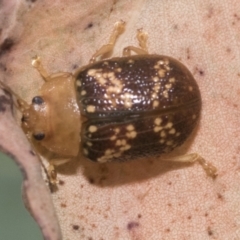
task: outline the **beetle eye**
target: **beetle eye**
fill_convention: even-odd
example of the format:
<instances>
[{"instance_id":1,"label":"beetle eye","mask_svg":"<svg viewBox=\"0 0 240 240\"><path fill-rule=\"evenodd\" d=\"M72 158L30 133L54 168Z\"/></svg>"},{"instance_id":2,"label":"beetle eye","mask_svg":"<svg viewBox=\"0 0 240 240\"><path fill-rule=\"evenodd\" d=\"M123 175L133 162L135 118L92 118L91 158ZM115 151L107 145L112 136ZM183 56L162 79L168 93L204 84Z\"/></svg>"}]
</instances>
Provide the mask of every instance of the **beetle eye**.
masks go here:
<instances>
[{"instance_id":1,"label":"beetle eye","mask_svg":"<svg viewBox=\"0 0 240 240\"><path fill-rule=\"evenodd\" d=\"M33 134L33 136L35 139L39 141L44 139L45 138L45 134L43 133L35 133L37 134Z\"/></svg>"},{"instance_id":2,"label":"beetle eye","mask_svg":"<svg viewBox=\"0 0 240 240\"><path fill-rule=\"evenodd\" d=\"M39 96L35 96L32 100L32 103L35 104L40 105L44 103L44 102L43 98Z\"/></svg>"}]
</instances>

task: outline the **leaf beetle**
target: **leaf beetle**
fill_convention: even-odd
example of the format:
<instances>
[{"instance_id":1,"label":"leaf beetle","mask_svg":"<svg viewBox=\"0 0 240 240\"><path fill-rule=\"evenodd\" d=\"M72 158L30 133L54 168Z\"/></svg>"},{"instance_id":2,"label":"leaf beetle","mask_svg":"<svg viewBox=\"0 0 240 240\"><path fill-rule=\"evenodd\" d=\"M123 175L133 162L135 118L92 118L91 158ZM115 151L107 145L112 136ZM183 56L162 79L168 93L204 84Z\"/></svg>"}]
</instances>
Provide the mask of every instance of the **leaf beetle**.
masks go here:
<instances>
[{"instance_id":1,"label":"leaf beetle","mask_svg":"<svg viewBox=\"0 0 240 240\"><path fill-rule=\"evenodd\" d=\"M149 54L147 48L147 34L140 29L137 33L139 47L131 46L124 48L122 57L118 57L107 59L103 58L105 54L111 52L119 35L123 32L126 22L120 21L114 25L114 29L107 44L102 46L92 57L89 64L80 68L74 73L56 73L49 75L42 65L39 56L32 60L32 64L38 71L45 81L40 90L38 96L33 97L31 105L27 103L9 89L17 98L18 107L22 113L22 128L32 143L45 149L51 153L49 172L51 182L56 182L56 173L53 167L67 162L78 155L80 150L85 157L96 162L122 161L149 156L155 156L170 152L184 143L198 123L201 109L201 97L199 88L193 76L187 68L177 60L171 57L159 55ZM170 160L182 162L199 162L210 176L216 177L216 169L212 164L207 162L196 153L176 157Z\"/></svg>"}]
</instances>

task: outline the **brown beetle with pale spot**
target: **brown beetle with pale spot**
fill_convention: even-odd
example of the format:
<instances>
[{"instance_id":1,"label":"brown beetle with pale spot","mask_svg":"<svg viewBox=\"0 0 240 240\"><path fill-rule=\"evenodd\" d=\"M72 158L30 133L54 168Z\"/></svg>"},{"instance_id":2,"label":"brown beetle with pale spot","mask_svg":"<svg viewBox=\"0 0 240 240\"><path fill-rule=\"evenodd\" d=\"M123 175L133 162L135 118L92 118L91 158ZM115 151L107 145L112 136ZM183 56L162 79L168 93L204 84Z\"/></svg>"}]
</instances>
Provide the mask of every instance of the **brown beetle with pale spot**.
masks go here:
<instances>
[{"instance_id":1,"label":"brown beetle with pale spot","mask_svg":"<svg viewBox=\"0 0 240 240\"><path fill-rule=\"evenodd\" d=\"M148 54L146 45L147 34L138 29L137 37L140 47L128 46L123 51L123 57L107 59L96 61L96 58L101 57L112 50L117 38L123 31L125 25L124 21L118 21L115 25L108 44L101 47L92 57L89 64L77 70L75 74L67 73L58 73L49 75L42 66L39 58L33 59L33 65L39 72L45 81L38 95L34 97L31 106L16 95L19 107L23 115L22 120L22 127L30 140L48 150L52 155L50 160L51 182L55 181L54 166L62 164L77 156L81 148L84 156L94 161L103 162L134 159L149 156L155 156L170 152L185 142L197 124L200 115L201 105L201 96L197 83L187 68L177 60L167 56L155 55ZM194 162L198 160L210 176L216 176L216 168L196 154L187 154L171 160L183 162ZM130 55L134 51L137 55Z\"/></svg>"}]
</instances>

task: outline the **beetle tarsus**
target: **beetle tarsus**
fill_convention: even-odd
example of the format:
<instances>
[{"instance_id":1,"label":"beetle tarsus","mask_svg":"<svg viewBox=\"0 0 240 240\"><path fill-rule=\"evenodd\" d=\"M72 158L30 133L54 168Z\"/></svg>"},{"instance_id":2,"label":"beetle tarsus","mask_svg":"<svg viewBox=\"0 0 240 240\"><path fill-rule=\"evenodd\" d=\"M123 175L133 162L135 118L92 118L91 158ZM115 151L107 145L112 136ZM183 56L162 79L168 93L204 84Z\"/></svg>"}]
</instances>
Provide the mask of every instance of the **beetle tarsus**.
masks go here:
<instances>
[{"instance_id":1,"label":"beetle tarsus","mask_svg":"<svg viewBox=\"0 0 240 240\"><path fill-rule=\"evenodd\" d=\"M119 20L121 21L116 22L114 26L114 29L112 33L108 42L108 44L104 45L99 49L96 52L92 57L90 60L90 63L94 63L95 62L97 57L101 57L106 54L110 53L113 49L116 41L119 36L121 35L124 30L125 26L125 22L123 20Z\"/></svg>"},{"instance_id":2,"label":"beetle tarsus","mask_svg":"<svg viewBox=\"0 0 240 240\"><path fill-rule=\"evenodd\" d=\"M126 56L131 56L131 51L136 53L138 55L148 54L147 44L148 34L145 32L144 32L142 28L137 30L137 37L139 45L139 47L132 46L128 46L123 49L123 56L128 57Z\"/></svg>"}]
</instances>

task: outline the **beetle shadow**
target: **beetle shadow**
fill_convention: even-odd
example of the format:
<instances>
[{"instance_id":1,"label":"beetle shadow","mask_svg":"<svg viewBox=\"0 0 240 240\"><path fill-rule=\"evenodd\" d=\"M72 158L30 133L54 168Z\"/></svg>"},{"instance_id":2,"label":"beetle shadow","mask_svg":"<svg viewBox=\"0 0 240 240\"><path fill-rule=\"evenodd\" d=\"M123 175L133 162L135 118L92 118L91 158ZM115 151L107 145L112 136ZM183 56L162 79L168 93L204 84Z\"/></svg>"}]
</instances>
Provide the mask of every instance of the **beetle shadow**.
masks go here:
<instances>
[{"instance_id":1,"label":"beetle shadow","mask_svg":"<svg viewBox=\"0 0 240 240\"><path fill-rule=\"evenodd\" d=\"M197 128L187 141L179 148L178 148L171 153L157 157L147 157L124 162L119 162L99 163L93 162L89 160L84 157L80 157L68 163L63 166L57 168L58 172L64 175L71 175L77 173L79 168L81 168L84 176L89 183L96 186L103 187L112 187L125 184L144 181L161 175L167 172L193 166L194 163L186 163L163 160L163 158L171 159L171 157L174 157L186 154L186 153L189 148L196 133Z\"/></svg>"}]
</instances>

